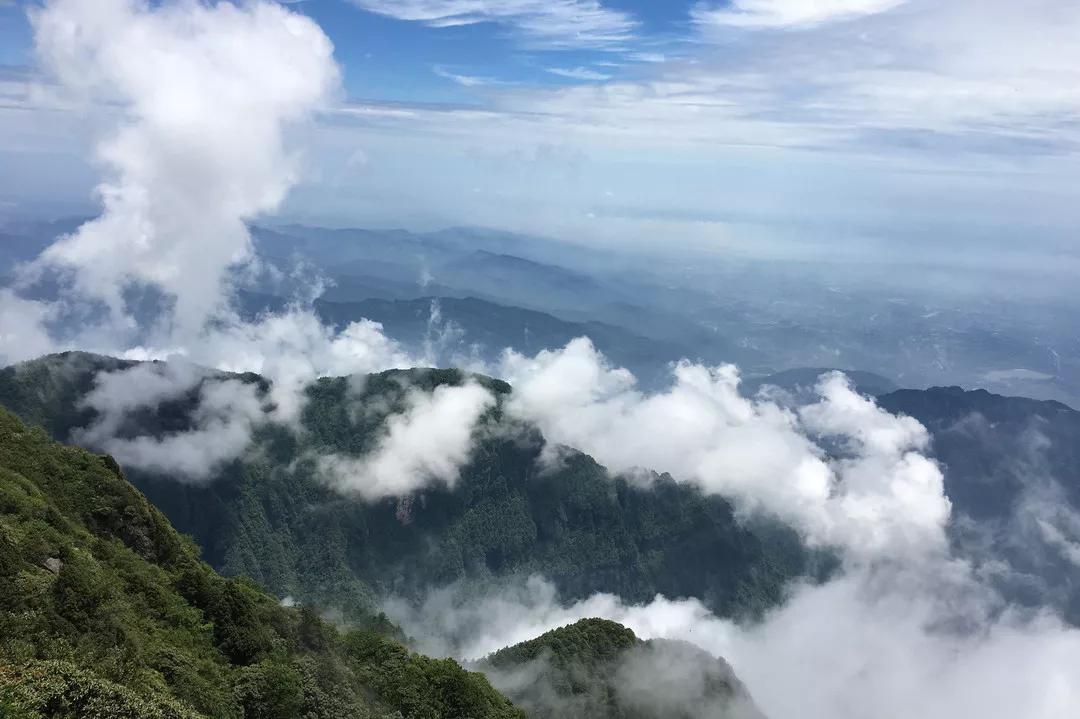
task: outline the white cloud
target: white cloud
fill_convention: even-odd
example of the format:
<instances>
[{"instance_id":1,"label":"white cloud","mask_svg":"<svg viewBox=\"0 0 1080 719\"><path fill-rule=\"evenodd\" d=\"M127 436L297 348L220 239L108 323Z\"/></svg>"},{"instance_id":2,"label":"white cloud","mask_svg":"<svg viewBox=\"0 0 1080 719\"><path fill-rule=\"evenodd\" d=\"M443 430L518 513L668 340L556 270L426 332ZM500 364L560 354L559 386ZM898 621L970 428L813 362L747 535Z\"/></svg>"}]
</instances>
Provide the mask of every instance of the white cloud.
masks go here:
<instances>
[{"instance_id":1,"label":"white cloud","mask_svg":"<svg viewBox=\"0 0 1080 719\"><path fill-rule=\"evenodd\" d=\"M0 289L0 365L4 366L36 357L54 351L55 345L45 328L45 323L55 315L55 308L45 303L20 298L9 289Z\"/></svg>"},{"instance_id":2,"label":"white cloud","mask_svg":"<svg viewBox=\"0 0 1080 719\"><path fill-rule=\"evenodd\" d=\"M723 43L703 56L704 72L712 76L742 76L754 81L742 100L760 108L762 102L784 112L788 123L823 122L861 133L914 132L921 131L953 133L952 144L967 152L965 139L984 138L975 146L1039 139L1065 147L1076 142L1075 136L1062 134L1061 113L1074 113L1080 104L1076 88L1078 51L1070 40L1080 28L1080 11L1074 3L1056 0L1019 4L1005 0L956 0L947 4L930 0L839 0L835 2L763 2L752 5L763 12L742 14L723 8L705 12L700 28L706 40L713 39L716 22L744 20L790 24L828 13L853 19L851 23L816 27L809 32L769 34L731 47L720 30L714 36ZM736 6L751 8L749 1Z\"/></svg>"},{"instance_id":3,"label":"white cloud","mask_svg":"<svg viewBox=\"0 0 1080 719\"><path fill-rule=\"evenodd\" d=\"M626 12L606 7L598 0L350 0L355 5L366 10L402 20L422 22L433 27L449 27L491 22L509 27L529 45L547 49L570 48L601 48L618 47L632 39L637 22Z\"/></svg>"},{"instance_id":4,"label":"white cloud","mask_svg":"<svg viewBox=\"0 0 1080 719\"><path fill-rule=\"evenodd\" d=\"M710 368L685 362L675 366L671 388L651 396L638 390L630 372L611 367L587 339L577 339L559 351L545 351L530 359L508 350L499 371L515 388L507 410L522 419L536 422L550 442L579 448L618 473L644 468L670 472L678 481L693 482L709 492L731 497L743 510L764 510L798 526L812 543L845 547L851 557L865 559L939 552L945 548L944 528L950 512L939 467L921 453L929 443L926 429L910 418L892 416L853 391L842 376L825 376L818 389L820 401L795 412L766 399L745 400L738 392L739 376L735 366ZM832 461L814 440L820 437L840 444L845 456Z\"/></svg>"},{"instance_id":5,"label":"white cloud","mask_svg":"<svg viewBox=\"0 0 1080 719\"><path fill-rule=\"evenodd\" d=\"M629 59L645 63L665 63L669 58L664 53L654 52L635 52L628 55Z\"/></svg>"},{"instance_id":6,"label":"white cloud","mask_svg":"<svg viewBox=\"0 0 1080 719\"><path fill-rule=\"evenodd\" d=\"M232 309L235 281L258 270L246 222L276 209L298 178L298 155L286 142L287 131L307 122L337 96L339 75L330 41L314 21L267 0L242 3L148 2L144 0L51 0L30 11L36 50L53 84L46 94L73 102L109 129L97 146L97 159L106 176L98 188L103 214L53 243L32 265L15 270L18 287L26 288L42 277L59 278L61 299L50 303L29 301L6 289L0 297L0 357L11 362L67 345L139 359L182 357L189 362L225 370L262 372L273 384L265 408L247 385L140 369L118 379L103 375L100 390L89 399L106 413L84 438L134 466L204 480L216 467L246 450L254 423L268 420L296 424L304 399L304 386L320 375L377 371L416 363L373 322L355 322L339 332L321 324L309 307L323 285L315 281L304 304L248 323ZM162 437L111 437L129 410L159 405L172 392L188 392L202 382L192 430ZM159 300L156 312L128 305L130 291ZM128 402L128 408L107 404L105 389Z\"/></svg>"},{"instance_id":7,"label":"white cloud","mask_svg":"<svg viewBox=\"0 0 1080 719\"><path fill-rule=\"evenodd\" d=\"M716 153L722 148L775 147L889 156L902 167L919 160L937 167L970 163L972 154L1031 161L1016 150L1069 153L1080 141L1080 136L1063 119L1080 110L1080 55L1071 39L1080 29L1080 8L1063 0L1036 0L1032 6L1002 0L958 0L949 3L909 0L900 10L857 15L852 22L819 25L800 33L747 33L728 27L715 35L701 24L699 41L683 59L655 64L651 73L639 80L616 79L603 85L508 91L494 98L490 113L482 114L416 110L410 120L443 136L511 145L560 139L592 149L656 148ZM928 148L924 152L913 138L924 137Z\"/></svg>"},{"instance_id":8,"label":"white cloud","mask_svg":"<svg viewBox=\"0 0 1080 719\"><path fill-rule=\"evenodd\" d=\"M487 94L485 108L368 106L326 136L328 157L358 133L377 133L391 158L388 173L373 181L332 188L313 198L326 212L378 226L413 217L416 227L480 224L622 247L630 243L654 248L660 236L674 243L763 254L866 252L865 237L885 237L908 252L972 261L992 254L955 251L956 244L931 241L962 226L965 240L992 243L995 251L1012 251L1012 245L992 234L1032 236L1042 265L1076 260L1050 248L1077 220L1065 190L1076 176L1080 129L1063 119L1080 113L1080 58L1073 38L1080 30L1080 8L1063 0L1035 0L1034 4L987 0L911 0L900 9L792 32L751 32L731 27L699 37L666 63L636 67L603 83L566 83L540 88L521 85ZM549 144L585 160L559 166L477 164L476 155L515 157ZM595 187L619 185L619 202L596 211ZM819 234L804 229L811 222L822 229ZM1023 259L1032 262L1036 254L1026 248ZM1027 227L1037 217L1039 230Z\"/></svg>"},{"instance_id":9,"label":"white cloud","mask_svg":"<svg viewBox=\"0 0 1080 719\"><path fill-rule=\"evenodd\" d=\"M1041 553L1035 548L1045 545L1055 554L1080 569L1080 514L1074 508L1061 484L1048 469L1039 455L1049 445L1049 441L1036 433L1038 445L1032 448L1031 461L1024 462L1025 458L1013 457L1024 476L1024 486L1013 513L1013 524L1000 530L1008 540L1026 549L1024 555L1038 557Z\"/></svg>"},{"instance_id":10,"label":"white cloud","mask_svg":"<svg viewBox=\"0 0 1080 719\"><path fill-rule=\"evenodd\" d=\"M885 12L904 4L908 0L734 0L729 3L699 2L691 9L691 19L700 26L726 26L760 28L779 28L806 27L828 22L855 18Z\"/></svg>"},{"instance_id":11,"label":"white cloud","mask_svg":"<svg viewBox=\"0 0 1080 719\"><path fill-rule=\"evenodd\" d=\"M41 321L46 313L69 318L71 310L97 300L109 307L109 320L79 329L78 345L127 356L158 357L180 354L195 362L228 370L258 370L273 378L281 414L295 415L297 385L321 373L366 372L409 363L403 352L372 323L355 323L339 334L320 324L308 310L297 308L247 324L229 308L235 271L250 268L251 243L244 221L275 209L298 177L296 153L285 145L285 131L329 103L337 91L338 73L329 40L315 23L272 2L202 4L170 2L54 0L31 12L37 52L62 93L85 100L87 111L106 105L112 132L99 146L99 158L108 176L99 189L104 207L102 215L54 243L20 279L25 285L46 269L59 269L74 283L72 301L36 306L21 300L20 317L45 332ZM128 311L123 293L134 284L161 292L165 309L148 324ZM19 330L20 343L29 347L26 330Z\"/></svg>"},{"instance_id":12,"label":"white cloud","mask_svg":"<svg viewBox=\"0 0 1080 719\"><path fill-rule=\"evenodd\" d=\"M227 371L239 372L250 371L261 374L273 382L271 398L277 408L274 418L291 423L298 419L303 400L303 389L319 376L340 376L414 366L420 362L382 332L382 325L366 320L351 323L339 332L324 325L309 310L293 308L280 314L264 316L253 322L242 322L235 318L213 325L201 335L200 341L183 350L183 354L191 360ZM165 352L151 352L151 356L163 356Z\"/></svg>"},{"instance_id":13,"label":"white cloud","mask_svg":"<svg viewBox=\"0 0 1080 719\"><path fill-rule=\"evenodd\" d=\"M307 386L318 377L360 374L423 364L383 334L380 324L365 320L352 323L338 333L323 325L311 312L294 308L281 314L265 316L254 322L220 321L205 330L191 346L173 349L136 347L123 354L137 360L164 359L168 363L140 365L130 370L98 376L96 389L87 397L87 404L103 413L98 422L78 437L79 441L111 453L123 464L190 481L207 481L222 464L243 455L250 447L254 427L272 421L298 430ZM193 428L159 437L117 438L117 431L131 411L143 407L152 409L195 389L203 384L193 415ZM237 373L256 372L271 382L266 398L258 398L255 387L236 380L216 380L201 365Z\"/></svg>"},{"instance_id":14,"label":"white cloud","mask_svg":"<svg viewBox=\"0 0 1080 719\"><path fill-rule=\"evenodd\" d=\"M567 68L559 68L546 68L546 72L559 76L571 79L587 81L605 81L611 79L611 75L605 74L585 67Z\"/></svg>"},{"instance_id":15,"label":"white cloud","mask_svg":"<svg viewBox=\"0 0 1080 719\"><path fill-rule=\"evenodd\" d=\"M128 369L98 374L94 387L82 404L97 411L95 423L73 435L76 441L110 453L123 465L168 476L179 481L201 482L209 480L224 463L239 457L250 447L254 428L269 416L256 386L233 379L228 379L175 357L169 363L143 363ZM191 428L157 435L139 434L145 427L125 427L136 410L146 409L154 413L163 402L183 400L195 394L195 405L189 416Z\"/></svg>"},{"instance_id":16,"label":"white cloud","mask_svg":"<svg viewBox=\"0 0 1080 719\"><path fill-rule=\"evenodd\" d=\"M934 565L911 574L887 572L882 576L859 571L821 586L799 587L784 605L759 622L741 624L714 616L697 599L675 600L659 597L647 605L628 605L613 595L599 594L578 602L562 604L553 585L539 577L480 597L456 587L433 592L419 606L393 600L384 608L427 653L473 659L586 617L603 617L626 625L641 638L682 639L728 660L764 714L772 719L863 719L867 717L924 716L933 719L976 717L983 719L1068 719L1080 704L1080 689L1071 676L1080 657L1080 631L1050 616L990 612L993 602L960 567Z\"/></svg>"},{"instance_id":17,"label":"white cloud","mask_svg":"<svg viewBox=\"0 0 1080 719\"><path fill-rule=\"evenodd\" d=\"M394 496L404 496L431 485L455 486L460 469L469 459L473 444L473 434L477 420L496 402L491 393L478 384L470 382L460 386L440 386L431 393L414 391L407 397L405 411L390 416L386 423L385 432L374 449L363 457L349 457L342 455L324 455L317 458L318 470L336 490L371 500Z\"/></svg>"},{"instance_id":18,"label":"white cloud","mask_svg":"<svg viewBox=\"0 0 1080 719\"><path fill-rule=\"evenodd\" d=\"M122 293L131 283L154 286L176 299L170 330L195 334L223 302L229 268L250 258L251 248L244 220L275 209L297 177L295 159L284 147L283 130L329 102L339 78L330 43L317 24L274 3L216 4L169 3L159 7L128 0L54 0L30 13L37 51L44 66L69 93L120 107L124 117L113 134L98 145L98 159L109 175L98 189L105 212L47 249L38 263L70 270L77 290L88 299L104 301L114 318L128 323Z\"/></svg>"},{"instance_id":19,"label":"white cloud","mask_svg":"<svg viewBox=\"0 0 1080 719\"><path fill-rule=\"evenodd\" d=\"M464 87L479 87L487 85L499 84L499 82L493 78L461 74L453 72L441 66L435 66L432 71L440 77L444 78Z\"/></svg>"},{"instance_id":20,"label":"white cloud","mask_svg":"<svg viewBox=\"0 0 1080 719\"><path fill-rule=\"evenodd\" d=\"M1045 542L1059 551L1063 557L1077 567L1080 567L1080 540L1069 537L1080 537L1080 522L1073 512L1062 511L1057 524L1052 520L1039 518L1037 522L1043 538Z\"/></svg>"},{"instance_id":21,"label":"white cloud","mask_svg":"<svg viewBox=\"0 0 1080 719\"><path fill-rule=\"evenodd\" d=\"M161 437L142 435L129 439L114 437L106 439L97 445L112 455L123 465L154 472L178 481L210 481L223 464L240 457L250 448L254 427L266 417L253 387L236 381L208 382L201 391L198 407L192 417L193 427L190 431L167 434Z\"/></svg>"},{"instance_id":22,"label":"white cloud","mask_svg":"<svg viewBox=\"0 0 1080 719\"><path fill-rule=\"evenodd\" d=\"M99 433L102 438L112 436L127 414L136 409L144 407L155 407L163 402L178 399L195 388L209 373L205 369L176 358L167 363L143 363L128 369L111 372L102 372L95 378L94 387L83 400L83 404L99 413L99 417L91 432Z\"/></svg>"},{"instance_id":23,"label":"white cloud","mask_svg":"<svg viewBox=\"0 0 1080 719\"><path fill-rule=\"evenodd\" d=\"M300 215L381 226L405 222L415 229L472 223L580 239L595 243L652 245L660 235L678 243L819 254L871 233L913 245L912 251L952 254L952 243L930 242L927 226L995 227L1003 236L1022 233L1034 219L1064 236L1075 223L1076 210L1064 190L1076 175L1080 131L1065 119L1080 112L1077 45L1080 10L1067 0L1036 0L1023 4L1002 0L910 0L897 10L812 26L798 32L752 32L726 26L670 50L668 62L633 66L606 82L484 87L485 106L472 108L371 102L338 107L317 135L320 162L330 169L288 208ZM69 144L72 131L51 130L60 112L0 112L0 137L19 144L31 133L41 147ZM542 146L556 146L585 161L524 165L477 163L477 155L516 157ZM336 170L360 143L380 160L378 178L368 171L343 176ZM593 190L618 183L620 202L598 213ZM787 233L784 227L809 221L825 226L835 222L843 232ZM629 51L672 46L636 42ZM1043 250L1054 241L1029 232ZM963 253L966 262L985 253Z\"/></svg>"},{"instance_id":24,"label":"white cloud","mask_svg":"<svg viewBox=\"0 0 1080 719\"><path fill-rule=\"evenodd\" d=\"M80 442L113 454L122 464L189 481L207 481L222 464L242 456L250 447L254 427L272 421L298 430L307 386L318 377L360 374L424 364L383 334L380 325L366 320L353 323L340 332L333 332L308 311L293 309L280 314L265 316L254 322L220 322L207 329L193 345L183 348L134 347L123 354L127 357L145 362L125 371L100 373L85 403L99 412L96 422L76 437ZM160 436L148 434L135 436L121 430L137 409L156 410L163 404L199 390L192 414L192 427ZM236 380L224 379L205 367L231 372L256 372L271 382L267 396L261 398L256 386ZM402 418L394 416L392 426Z\"/></svg>"},{"instance_id":25,"label":"white cloud","mask_svg":"<svg viewBox=\"0 0 1080 719\"><path fill-rule=\"evenodd\" d=\"M1066 719L1080 706L1080 689L1070 677L1080 657L1080 632L1046 610L1028 611L1009 606L983 578L986 570L951 556L943 532L950 511L939 469L923 455L929 441L927 430L911 418L892 416L852 390L840 374L825 375L817 385L818 401L791 409L764 398L747 400L737 394L738 376L733 367L707 368L684 363L676 367L672 388L650 396L638 390L631 374L608 365L586 340L577 340L564 349L528 358L508 352L503 373L516 384L507 411L536 421L550 439L578 445L619 471L641 466L672 470L676 477L735 498L736 505L762 507L791 521L812 539L839 547L844 561L842 571L824 584L794 585L784 603L757 622L716 618L699 600L658 597L648 605L629 605L613 595L598 594L577 602L561 602L554 585L539 577L482 593L461 584L434 591L418 604L394 599L384 607L425 652L473 659L586 617L604 617L631 627L640 638L684 639L728 660L765 714L773 719L856 719L897 716ZM1048 516L1043 506L1036 514L1042 538L1068 553L1061 530L1073 528L1071 515Z\"/></svg>"}]
</instances>

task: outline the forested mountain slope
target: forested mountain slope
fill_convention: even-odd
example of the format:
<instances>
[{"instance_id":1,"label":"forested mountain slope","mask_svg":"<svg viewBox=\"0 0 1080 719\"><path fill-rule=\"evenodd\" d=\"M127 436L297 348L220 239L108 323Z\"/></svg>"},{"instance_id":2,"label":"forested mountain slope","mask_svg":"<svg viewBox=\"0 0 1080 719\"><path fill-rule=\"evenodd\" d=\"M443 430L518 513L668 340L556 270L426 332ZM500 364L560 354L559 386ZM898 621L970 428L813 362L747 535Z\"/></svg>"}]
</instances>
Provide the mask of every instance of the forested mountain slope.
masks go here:
<instances>
[{"instance_id":1,"label":"forested mountain slope","mask_svg":"<svg viewBox=\"0 0 1080 719\"><path fill-rule=\"evenodd\" d=\"M476 664L499 688L536 719L762 719L750 696L727 663L686 642L638 639L632 631L611 621L587 619L497 652Z\"/></svg>"},{"instance_id":2,"label":"forested mountain slope","mask_svg":"<svg viewBox=\"0 0 1080 719\"><path fill-rule=\"evenodd\" d=\"M41 429L30 429L8 412L0 409L0 716L15 719L59 717L195 719L199 717L261 719L369 717L523 717L478 674L466 672L453 661L421 657L370 629L356 628L343 635L311 611L288 608L247 581L222 578L198 559L197 551L123 476L113 460L52 442Z\"/></svg>"},{"instance_id":3,"label":"forested mountain slope","mask_svg":"<svg viewBox=\"0 0 1080 719\"><path fill-rule=\"evenodd\" d=\"M769 522L740 524L728 502L661 476L651 488L611 478L590 456L571 452L553 472L538 469L542 440L536 431L483 432L454 489L432 488L401 500L365 501L330 489L304 458L323 451L360 455L371 447L386 416L410 389L460 384L466 377L455 371L384 372L360 382L343 378L322 379L309 388L300 435L268 426L257 434L258 450L226 466L208 482L197 485L179 483L173 477L129 471L130 478L180 530L194 537L212 566L231 576L248 575L276 594L332 606L358 617L386 595L419 596L431 588L466 578L478 581L539 573L551 579L568 599L606 590L632 601L650 601L658 592L672 597L695 596L723 614L755 613L780 601L788 579L819 570L793 531ZM78 409L98 370L116 367L116 360L75 354L55 356L0 371L0 403L63 439L94 420L93 410ZM137 431L152 433L183 426L194 397L170 402L136 417ZM500 396L511 390L506 384L483 380ZM262 379L250 374L241 381L261 384Z\"/></svg>"}]
</instances>

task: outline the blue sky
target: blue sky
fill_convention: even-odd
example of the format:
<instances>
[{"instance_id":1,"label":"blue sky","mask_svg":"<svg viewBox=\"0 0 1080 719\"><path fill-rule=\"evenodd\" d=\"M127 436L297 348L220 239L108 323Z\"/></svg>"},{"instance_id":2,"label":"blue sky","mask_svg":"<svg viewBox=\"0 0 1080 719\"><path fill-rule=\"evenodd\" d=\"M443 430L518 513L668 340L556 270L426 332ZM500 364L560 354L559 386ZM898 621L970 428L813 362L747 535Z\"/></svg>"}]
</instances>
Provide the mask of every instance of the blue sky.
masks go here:
<instances>
[{"instance_id":1,"label":"blue sky","mask_svg":"<svg viewBox=\"0 0 1080 719\"><path fill-rule=\"evenodd\" d=\"M366 9L363 0L354 4L346 0L303 0L286 4L317 21L335 45L337 60L345 67L345 87L350 96L359 99L427 103L475 104L482 101L476 86L468 87L452 78L485 78L502 83L550 86L573 84L575 79L554 74L549 69L585 69L612 76L646 65L651 56L685 47L689 37L690 1L650 2L643 0L603 3L604 12L625 17L632 25L625 42L591 42L587 39L567 47L557 47L543 41L535 41L521 31L513 18L434 28L429 22L404 20ZM5 4L0 0L0 63L6 65L33 65L32 34L24 10L35 3L22 0ZM396 2L375 1L365 5L392 9Z\"/></svg>"},{"instance_id":2,"label":"blue sky","mask_svg":"<svg viewBox=\"0 0 1080 719\"><path fill-rule=\"evenodd\" d=\"M523 86L553 87L576 84L582 80L552 72L557 70L580 71L611 77L634 74L651 64L647 61L685 49L689 41L689 1L604 3L604 12L631 25L622 41L533 37L519 27L518 17L484 20L484 14L474 17L478 22L443 27L422 21L410 21L364 8L384 6L393 13L395 3L377 1L352 3L341 0L309 0L294 4L294 8L316 20L335 44L339 61L344 65L346 90L355 99L426 103L439 102L468 105L484 104L487 89Z\"/></svg>"},{"instance_id":3,"label":"blue sky","mask_svg":"<svg viewBox=\"0 0 1080 719\"><path fill-rule=\"evenodd\" d=\"M1073 0L737 0L730 2L613 0L310 0L287 5L317 22L333 43L344 81L339 103L297 139L305 148L305 175L282 209L289 218L332 224L426 228L469 223L609 244L680 244L778 254L929 251L1008 258L1033 241L1048 258L1076 254L1073 229L1080 219L1074 193L1080 132L1080 10ZM37 77L25 2L0 3L1 162L0 208L66 207L92 201L94 124L47 92L48 78Z\"/></svg>"}]
</instances>

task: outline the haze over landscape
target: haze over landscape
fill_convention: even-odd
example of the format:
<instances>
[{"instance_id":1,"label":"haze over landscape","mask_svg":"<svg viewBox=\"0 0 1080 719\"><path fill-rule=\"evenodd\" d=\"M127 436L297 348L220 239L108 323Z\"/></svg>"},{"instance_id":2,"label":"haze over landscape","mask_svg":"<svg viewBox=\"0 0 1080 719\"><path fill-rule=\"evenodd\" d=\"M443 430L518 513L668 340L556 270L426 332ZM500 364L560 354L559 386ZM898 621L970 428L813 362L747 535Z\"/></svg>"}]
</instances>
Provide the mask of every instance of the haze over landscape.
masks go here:
<instances>
[{"instance_id":1,"label":"haze over landscape","mask_svg":"<svg viewBox=\"0 0 1080 719\"><path fill-rule=\"evenodd\" d=\"M1080 10L1064 0L681 0L0 0L0 715L18 717L685 717L689 718L1072 717L1080 710L1080 356L1076 181Z\"/></svg>"}]
</instances>

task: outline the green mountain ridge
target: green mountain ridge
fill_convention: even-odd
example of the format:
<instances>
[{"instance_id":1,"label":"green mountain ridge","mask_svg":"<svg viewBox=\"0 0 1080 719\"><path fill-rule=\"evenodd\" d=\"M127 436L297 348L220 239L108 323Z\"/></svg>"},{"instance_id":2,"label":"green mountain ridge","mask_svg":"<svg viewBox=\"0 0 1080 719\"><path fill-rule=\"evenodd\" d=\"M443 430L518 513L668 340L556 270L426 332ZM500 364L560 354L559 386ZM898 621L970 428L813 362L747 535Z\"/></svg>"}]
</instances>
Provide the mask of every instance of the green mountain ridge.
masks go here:
<instances>
[{"instance_id":1,"label":"green mountain ridge","mask_svg":"<svg viewBox=\"0 0 1080 719\"><path fill-rule=\"evenodd\" d=\"M325 719L380 717L489 717L498 719L524 716L478 674L464 671L456 662L420 656L370 629L357 628L341 634L310 610L285 607L248 581L223 578L199 560L196 547L171 527L166 518L127 482L112 459L52 442L41 429L30 429L9 412L0 409L0 716L15 719L63 718L110 719L166 718Z\"/></svg>"},{"instance_id":2,"label":"green mountain ridge","mask_svg":"<svg viewBox=\"0 0 1080 719\"><path fill-rule=\"evenodd\" d=\"M308 607L288 608L246 579L224 579L198 559L198 551L126 480L113 458L60 444L0 408L0 716L9 719L367 719L520 719L534 717L758 719L759 715L727 664L692 646L676 642L639 642L631 631L607 620L586 620L497 653L467 671L451 659L433 659L416 654L372 628L335 629ZM489 675L524 702L519 710L476 669ZM645 672L649 688L634 680Z\"/></svg>"},{"instance_id":3,"label":"green mountain ridge","mask_svg":"<svg viewBox=\"0 0 1080 719\"><path fill-rule=\"evenodd\" d=\"M487 675L493 684L536 719L763 719L750 697L727 663L688 643L668 640L639 640L631 630L613 622L600 619L587 619L546 633L539 637L496 652L474 666Z\"/></svg>"},{"instance_id":4,"label":"green mountain ridge","mask_svg":"<svg viewBox=\"0 0 1080 719\"><path fill-rule=\"evenodd\" d=\"M454 490L431 488L407 499L366 502L339 494L320 480L307 455L329 452L359 455L371 448L387 415L412 390L464 382L465 374L450 370L381 373L358 383L345 378L323 378L309 387L301 437L272 425L256 432L257 450L226 466L206 484L183 484L169 477L128 470L128 477L181 531L192 536L211 565L228 576L248 576L278 596L335 608L359 622L385 597L421 598L429 589L462 580L478 583L540 574L552 580L565 598L574 600L603 590L643 603L660 593L672 597L698 597L724 616L757 614L781 601L788 580L821 571L793 531L772 522L739 522L730 503L660 475L649 489L624 479L611 480L605 469L585 454L569 452L557 471L540 472L537 461L544 443L536 430L483 433ZM98 371L130 366L89 355L52 356L0 371L0 403L64 441L93 420L93 411L79 408ZM126 431L156 432L183 427L193 396L139 414ZM510 386L488 380L501 397ZM350 410L357 406L381 409L359 413ZM251 374L241 381L266 381ZM498 407L489 420L498 423Z\"/></svg>"}]
</instances>

